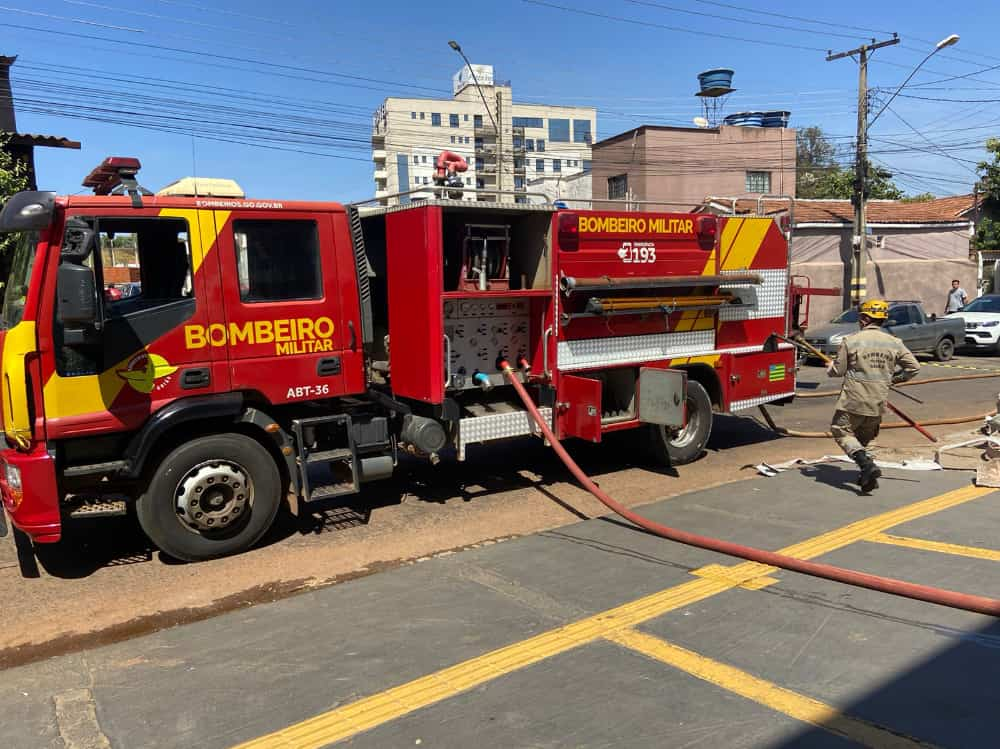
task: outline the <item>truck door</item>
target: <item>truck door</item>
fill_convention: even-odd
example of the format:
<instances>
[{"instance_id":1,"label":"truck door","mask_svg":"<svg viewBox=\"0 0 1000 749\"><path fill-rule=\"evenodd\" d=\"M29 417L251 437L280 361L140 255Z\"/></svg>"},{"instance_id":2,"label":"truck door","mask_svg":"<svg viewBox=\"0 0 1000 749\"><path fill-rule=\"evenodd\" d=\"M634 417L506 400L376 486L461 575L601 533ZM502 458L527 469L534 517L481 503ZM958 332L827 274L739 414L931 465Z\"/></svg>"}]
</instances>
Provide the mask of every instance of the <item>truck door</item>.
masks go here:
<instances>
[{"instance_id":1,"label":"truck door","mask_svg":"<svg viewBox=\"0 0 1000 749\"><path fill-rule=\"evenodd\" d=\"M339 297L332 216L324 212L234 210L219 229L219 242L225 324L214 324L205 333L210 347L226 347L230 363L231 389L259 392L273 403L338 396L345 393L343 365L345 331L341 329L341 301Z\"/></svg>"},{"instance_id":2,"label":"truck door","mask_svg":"<svg viewBox=\"0 0 1000 749\"><path fill-rule=\"evenodd\" d=\"M88 260L103 295L102 325L75 335L56 320L52 330L52 342L43 347L54 352L53 361L42 363L52 373L45 378L44 395L48 434L54 438L66 433L121 431L137 428L154 412L174 399L213 391L214 384L202 377L210 365L209 349L185 346L187 328L208 325L208 303L197 263L202 254L201 228L191 212L124 209L68 218L88 225L95 233L95 249Z\"/></svg>"}]
</instances>

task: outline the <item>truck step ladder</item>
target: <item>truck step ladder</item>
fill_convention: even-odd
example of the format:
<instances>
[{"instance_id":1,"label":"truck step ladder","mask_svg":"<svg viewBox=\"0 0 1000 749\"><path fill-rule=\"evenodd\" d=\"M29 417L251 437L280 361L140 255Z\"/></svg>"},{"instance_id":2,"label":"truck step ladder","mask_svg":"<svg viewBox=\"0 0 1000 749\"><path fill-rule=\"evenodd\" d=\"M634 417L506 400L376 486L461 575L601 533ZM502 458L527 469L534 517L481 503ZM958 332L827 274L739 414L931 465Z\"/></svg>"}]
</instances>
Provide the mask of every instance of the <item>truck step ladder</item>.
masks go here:
<instances>
[{"instance_id":1,"label":"truck step ladder","mask_svg":"<svg viewBox=\"0 0 1000 749\"><path fill-rule=\"evenodd\" d=\"M298 468L302 500L312 502L357 493L360 488L357 451L354 443L351 417L345 414L297 419L292 422L292 430L296 445L296 464Z\"/></svg>"}]
</instances>

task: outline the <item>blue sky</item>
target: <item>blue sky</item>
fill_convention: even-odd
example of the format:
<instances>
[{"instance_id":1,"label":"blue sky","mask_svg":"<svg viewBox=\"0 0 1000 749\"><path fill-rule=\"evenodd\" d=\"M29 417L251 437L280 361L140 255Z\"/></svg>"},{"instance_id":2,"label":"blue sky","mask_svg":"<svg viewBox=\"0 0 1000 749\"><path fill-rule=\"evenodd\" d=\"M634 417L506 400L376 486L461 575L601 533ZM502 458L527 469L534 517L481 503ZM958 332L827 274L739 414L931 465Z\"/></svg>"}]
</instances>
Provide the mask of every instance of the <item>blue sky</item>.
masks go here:
<instances>
[{"instance_id":1,"label":"blue sky","mask_svg":"<svg viewBox=\"0 0 1000 749\"><path fill-rule=\"evenodd\" d=\"M942 195L969 192L985 138L1000 136L1000 51L994 44L1000 19L1000 4L976 0L949 15L949 5L925 0L842 1L833 5L767 0L616 0L382 1L378 3L233 0L7 0L0 10L0 54L20 55L13 72L19 131L63 135L83 142L81 152L39 149L36 155L42 188L78 192L83 176L106 155L136 155L143 161L141 181L152 189L185 175L233 177L252 197L349 200L371 196L370 115L386 96L448 96L451 76L463 63L446 41L457 38L473 62L495 65L499 78L512 80L515 100L597 106L599 139L641 123L687 125L699 114L696 73L718 66L737 70L727 111L790 109L793 127L820 125L848 154L855 125L857 66L849 59L825 62L825 50L846 50L898 31L903 43L875 52L870 68L869 85L891 93L943 36L961 34L960 44L934 55L874 125L871 144L874 161L895 170L899 184L910 193L929 191Z\"/></svg>"}]
</instances>

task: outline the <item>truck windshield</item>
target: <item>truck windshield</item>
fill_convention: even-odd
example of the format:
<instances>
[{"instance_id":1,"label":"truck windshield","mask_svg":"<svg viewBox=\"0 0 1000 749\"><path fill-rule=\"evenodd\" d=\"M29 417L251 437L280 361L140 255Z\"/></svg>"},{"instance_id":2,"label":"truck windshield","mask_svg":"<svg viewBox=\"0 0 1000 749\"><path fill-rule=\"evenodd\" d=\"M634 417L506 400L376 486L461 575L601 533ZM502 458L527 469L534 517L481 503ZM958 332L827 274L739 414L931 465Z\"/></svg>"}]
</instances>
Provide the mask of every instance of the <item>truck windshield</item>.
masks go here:
<instances>
[{"instance_id":1,"label":"truck windshield","mask_svg":"<svg viewBox=\"0 0 1000 749\"><path fill-rule=\"evenodd\" d=\"M17 325L22 319L39 237L38 232L20 232L15 235L10 274L4 292L2 311L0 315L0 327L7 329Z\"/></svg>"}]
</instances>

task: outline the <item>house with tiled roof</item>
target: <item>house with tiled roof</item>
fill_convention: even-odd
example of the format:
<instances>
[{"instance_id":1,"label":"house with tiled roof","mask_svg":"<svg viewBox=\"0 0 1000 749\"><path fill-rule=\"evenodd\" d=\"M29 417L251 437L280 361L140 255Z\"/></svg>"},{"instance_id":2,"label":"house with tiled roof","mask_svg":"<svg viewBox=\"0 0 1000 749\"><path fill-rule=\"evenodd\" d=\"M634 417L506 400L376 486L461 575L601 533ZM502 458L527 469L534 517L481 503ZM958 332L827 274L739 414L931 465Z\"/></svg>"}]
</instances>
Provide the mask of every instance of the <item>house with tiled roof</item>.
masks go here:
<instances>
[{"instance_id":1,"label":"house with tiled roof","mask_svg":"<svg viewBox=\"0 0 1000 749\"><path fill-rule=\"evenodd\" d=\"M943 311L946 290L952 278L958 278L973 297L979 294L983 276L975 255L969 252L978 216L978 205L975 195L961 195L919 202L872 200L866 204L868 230L866 274L868 294L893 299L917 299L924 302L928 314ZM754 200L735 198L711 197L706 199L707 208L722 215L759 213L777 216L788 213L793 227L791 255L792 274L807 276L813 286L838 287L846 291L850 286L854 210L851 200L797 199L790 208L788 200ZM832 317L850 300L846 295L842 300L835 297L817 297L811 300L812 323Z\"/></svg>"},{"instance_id":2,"label":"house with tiled roof","mask_svg":"<svg viewBox=\"0 0 1000 749\"><path fill-rule=\"evenodd\" d=\"M42 147L80 149L81 143L64 137L17 132L17 128L10 77L10 67L16 61L16 57L0 56L0 131L10 139L4 149L26 164L28 170L29 189L37 189L34 161L34 147Z\"/></svg>"}]
</instances>

